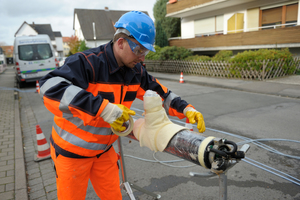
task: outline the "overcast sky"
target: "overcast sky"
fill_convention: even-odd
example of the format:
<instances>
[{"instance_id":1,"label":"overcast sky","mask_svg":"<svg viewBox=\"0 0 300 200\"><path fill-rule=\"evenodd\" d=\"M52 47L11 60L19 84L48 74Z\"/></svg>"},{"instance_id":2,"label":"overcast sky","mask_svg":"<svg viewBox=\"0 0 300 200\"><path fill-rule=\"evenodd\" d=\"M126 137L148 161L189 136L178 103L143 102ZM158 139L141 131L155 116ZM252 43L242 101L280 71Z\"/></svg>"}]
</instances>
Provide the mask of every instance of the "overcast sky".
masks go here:
<instances>
[{"instance_id":1,"label":"overcast sky","mask_svg":"<svg viewBox=\"0 0 300 200\"><path fill-rule=\"evenodd\" d=\"M52 30L61 32L62 36L69 36L74 35L73 24L73 16L75 8L84 9L103 9L107 7L111 10L132 10L147 11L152 19L154 20L153 13L153 7L156 1L157 0L145 0L147 1L139 0L96 0L92 1L82 0L27 0L28 1L20 0L0 0L0 5L1 9L0 14L0 45L6 46L7 45L13 45L14 39L14 35L23 23L25 21L29 24L35 23L36 24L51 24Z\"/></svg>"}]
</instances>

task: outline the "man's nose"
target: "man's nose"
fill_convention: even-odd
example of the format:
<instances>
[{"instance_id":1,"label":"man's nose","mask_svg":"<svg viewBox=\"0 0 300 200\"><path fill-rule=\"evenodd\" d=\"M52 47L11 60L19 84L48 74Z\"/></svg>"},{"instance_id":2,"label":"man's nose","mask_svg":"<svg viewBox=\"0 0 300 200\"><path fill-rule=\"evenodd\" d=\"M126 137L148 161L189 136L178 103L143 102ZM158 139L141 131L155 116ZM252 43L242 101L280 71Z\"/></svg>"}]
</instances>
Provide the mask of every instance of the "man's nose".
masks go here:
<instances>
[{"instance_id":1,"label":"man's nose","mask_svg":"<svg viewBox=\"0 0 300 200\"><path fill-rule=\"evenodd\" d=\"M139 61L140 59L143 63L145 59L145 55L141 55L140 57L139 55Z\"/></svg>"}]
</instances>

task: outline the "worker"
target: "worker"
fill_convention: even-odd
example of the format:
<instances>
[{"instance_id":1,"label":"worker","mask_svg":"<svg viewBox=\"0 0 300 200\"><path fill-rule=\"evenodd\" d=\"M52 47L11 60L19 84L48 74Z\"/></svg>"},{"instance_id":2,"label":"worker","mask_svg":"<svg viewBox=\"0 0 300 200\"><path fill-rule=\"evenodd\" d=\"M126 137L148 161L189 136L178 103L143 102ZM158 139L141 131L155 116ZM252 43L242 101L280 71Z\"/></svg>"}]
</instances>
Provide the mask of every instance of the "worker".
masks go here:
<instances>
[{"instance_id":1,"label":"worker","mask_svg":"<svg viewBox=\"0 0 300 200\"><path fill-rule=\"evenodd\" d=\"M56 172L57 193L58 199L67 200L80 200L85 199L88 182L90 180L97 195L103 200L117 200L122 199L120 185L118 162L119 157L112 145L119 136L111 132L111 127L118 131L124 131L123 123L128 120L130 115L136 115L130 108L133 101L137 98L142 99L146 90L152 90L158 93L164 101L163 105L169 115L181 118L188 117L191 123L197 122L197 127L201 133L205 131L205 125L202 114L189 104L160 83L157 79L150 75L140 63L145 57L149 51L155 52L154 46L155 38L155 28L152 19L147 15L138 11L124 13L115 24L116 31L112 40L106 44L73 55L67 58L63 66L49 73L40 80L40 93L46 108L54 114L54 122L50 139L51 154Z\"/></svg>"}]
</instances>

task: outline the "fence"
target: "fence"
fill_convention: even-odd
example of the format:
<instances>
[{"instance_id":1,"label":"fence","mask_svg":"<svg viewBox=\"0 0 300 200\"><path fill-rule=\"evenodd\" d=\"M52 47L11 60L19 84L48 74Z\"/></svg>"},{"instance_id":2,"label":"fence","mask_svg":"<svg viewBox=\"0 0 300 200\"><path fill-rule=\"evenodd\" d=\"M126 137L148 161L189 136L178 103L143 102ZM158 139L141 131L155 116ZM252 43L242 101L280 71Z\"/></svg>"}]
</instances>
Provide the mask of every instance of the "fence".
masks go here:
<instances>
[{"instance_id":1,"label":"fence","mask_svg":"<svg viewBox=\"0 0 300 200\"><path fill-rule=\"evenodd\" d=\"M284 60L272 60L254 61L247 63L242 64L225 62L205 61L201 62L197 61L178 61L170 60L166 61L148 60L145 61L146 66L148 71L170 73L178 73L182 72L186 74L205 76L217 77L226 78L234 78L256 80L262 80L285 76L293 74L300 70L300 58L295 58L288 62Z\"/></svg>"}]
</instances>

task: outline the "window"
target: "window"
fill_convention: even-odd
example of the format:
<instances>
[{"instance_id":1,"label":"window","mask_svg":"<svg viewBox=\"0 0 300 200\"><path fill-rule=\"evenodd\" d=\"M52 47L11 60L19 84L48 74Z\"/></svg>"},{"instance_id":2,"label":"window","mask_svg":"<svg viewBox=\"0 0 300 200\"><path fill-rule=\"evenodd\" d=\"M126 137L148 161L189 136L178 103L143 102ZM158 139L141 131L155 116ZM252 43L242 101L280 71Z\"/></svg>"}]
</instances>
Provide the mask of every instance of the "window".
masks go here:
<instances>
[{"instance_id":1,"label":"window","mask_svg":"<svg viewBox=\"0 0 300 200\"><path fill-rule=\"evenodd\" d=\"M244 26L244 13L235 13L227 22L227 28L228 34L235 33L243 32Z\"/></svg>"},{"instance_id":2,"label":"window","mask_svg":"<svg viewBox=\"0 0 300 200\"><path fill-rule=\"evenodd\" d=\"M196 36L211 35L223 33L223 15L219 15L221 16L216 16L214 17L202 19L196 20L194 22L194 33Z\"/></svg>"},{"instance_id":3,"label":"window","mask_svg":"<svg viewBox=\"0 0 300 200\"><path fill-rule=\"evenodd\" d=\"M262 29L270 29L284 27L294 26L297 21L298 9L298 3L295 4L287 5L286 5L278 7L267 9L261 11L261 22L260 27L266 27Z\"/></svg>"},{"instance_id":4,"label":"window","mask_svg":"<svg viewBox=\"0 0 300 200\"><path fill-rule=\"evenodd\" d=\"M291 5L287 5L286 8L286 20L285 24L292 24L290 25L286 25L286 27L293 26L297 23L298 9L298 4L293 4Z\"/></svg>"},{"instance_id":5,"label":"window","mask_svg":"<svg viewBox=\"0 0 300 200\"><path fill-rule=\"evenodd\" d=\"M22 45L18 47L19 53L19 59L22 60L28 61L39 60L44 60L53 57L53 55L49 44L34 44L30 45Z\"/></svg>"}]
</instances>

